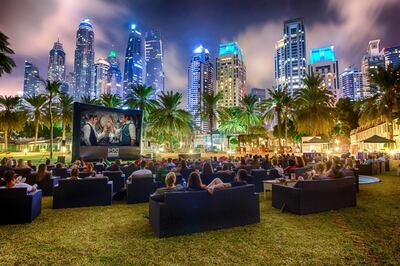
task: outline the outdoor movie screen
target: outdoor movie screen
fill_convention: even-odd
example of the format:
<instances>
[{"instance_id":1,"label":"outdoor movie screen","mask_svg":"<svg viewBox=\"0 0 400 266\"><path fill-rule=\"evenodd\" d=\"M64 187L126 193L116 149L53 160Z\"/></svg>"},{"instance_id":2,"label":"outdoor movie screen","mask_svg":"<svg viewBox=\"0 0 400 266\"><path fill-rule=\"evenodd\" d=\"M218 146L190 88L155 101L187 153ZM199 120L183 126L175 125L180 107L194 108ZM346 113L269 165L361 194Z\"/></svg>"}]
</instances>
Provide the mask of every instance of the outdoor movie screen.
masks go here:
<instances>
[{"instance_id":1,"label":"outdoor movie screen","mask_svg":"<svg viewBox=\"0 0 400 266\"><path fill-rule=\"evenodd\" d=\"M97 160L101 158L118 159L135 159L140 157L141 112L137 110L126 110L78 103L74 103L73 157L74 160L80 157L84 160Z\"/></svg>"}]
</instances>

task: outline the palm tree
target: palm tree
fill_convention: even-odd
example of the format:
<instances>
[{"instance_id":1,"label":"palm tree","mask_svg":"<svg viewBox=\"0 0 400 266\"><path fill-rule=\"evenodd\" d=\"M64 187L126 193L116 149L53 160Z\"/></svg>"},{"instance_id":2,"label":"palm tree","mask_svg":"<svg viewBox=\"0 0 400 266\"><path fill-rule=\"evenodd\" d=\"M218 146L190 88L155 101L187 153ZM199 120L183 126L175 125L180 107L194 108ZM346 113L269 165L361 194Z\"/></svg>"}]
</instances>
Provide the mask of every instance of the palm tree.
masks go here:
<instances>
[{"instance_id":1,"label":"palm tree","mask_svg":"<svg viewBox=\"0 0 400 266\"><path fill-rule=\"evenodd\" d=\"M38 95L28 96L28 97L24 99L23 106L24 110L27 112L28 118L29 120L33 121L35 129L34 144L35 149L37 147L36 146L38 138L39 126L43 123L43 119L45 115L45 106L47 102L47 97L44 95L40 94Z\"/></svg>"},{"instance_id":2,"label":"palm tree","mask_svg":"<svg viewBox=\"0 0 400 266\"><path fill-rule=\"evenodd\" d=\"M241 111L238 115L238 119L246 128L247 135L251 133L249 132L251 127L257 127L261 125L262 123L262 117L258 109L257 108L257 97L254 95L244 95L242 99L240 101L240 106Z\"/></svg>"},{"instance_id":3,"label":"palm tree","mask_svg":"<svg viewBox=\"0 0 400 266\"><path fill-rule=\"evenodd\" d=\"M160 132L160 133L165 132L169 138L170 146L171 152L173 148L173 135L181 136L190 133L191 129L190 125L192 118L191 114L183 109L180 108L182 98L182 94L177 92L167 91L169 92L163 92L159 97L159 101L156 108L151 111L149 125L150 129Z\"/></svg>"},{"instance_id":4,"label":"palm tree","mask_svg":"<svg viewBox=\"0 0 400 266\"><path fill-rule=\"evenodd\" d=\"M239 114L241 111L238 107L231 107L229 108L222 108L218 110L219 122L219 132L226 135L228 139L228 148L229 150L230 137L233 135L239 135L245 132L246 128L239 120L238 118ZM240 140L239 136L237 140ZM240 148L240 141L239 143L238 142Z\"/></svg>"},{"instance_id":5,"label":"palm tree","mask_svg":"<svg viewBox=\"0 0 400 266\"><path fill-rule=\"evenodd\" d=\"M62 140L65 141L66 137L66 130L67 126L70 126L72 122L73 106L73 97L68 95L68 94L63 93L59 95L58 109L59 113L58 115L62 124Z\"/></svg>"},{"instance_id":6,"label":"palm tree","mask_svg":"<svg viewBox=\"0 0 400 266\"><path fill-rule=\"evenodd\" d=\"M56 97L60 94L60 90L61 82L59 81L54 81L46 80L45 82L46 86L45 88L47 100L47 110L49 114L49 118L50 138L50 159L54 158L53 157L53 153L54 129L54 119L53 112L54 106L53 102L55 97Z\"/></svg>"},{"instance_id":7,"label":"palm tree","mask_svg":"<svg viewBox=\"0 0 400 266\"><path fill-rule=\"evenodd\" d=\"M363 123L373 122L378 119L384 120L388 125L389 139L393 141L393 113L399 111L400 107L400 99L398 91L400 88L400 68L394 69L391 63L386 69L380 66L375 70L370 71L370 76L371 82L379 87L378 93L366 99L362 106L362 110L360 120Z\"/></svg>"},{"instance_id":8,"label":"palm tree","mask_svg":"<svg viewBox=\"0 0 400 266\"><path fill-rule=\"evenodd\" d=\"M286 89L277 88L273 89L268 89L269 98L263 101L260 106L265 111L263 116L266 121L273 122L277 118L279 150L282 150L281 137L282 139L282 113L285 109L285 105L287 105L288 97L290 97Z\"/></svg>"},{"instance_id":9,"label":"palm tree","mask_svg":"<svg viewBox=\"0 0 400 266\"><path fill-rule=\"evenodd\" d=\"M107 93L100 95L100 100L103 106L114 108L116 108L120 106L121 104L121 100L119 96L119 95Z\"/></svg>"},{"instance_id":10,"label":"palm tree","mask_svg":"<svg viewBox=\"0 0 400 266\"><path fill-rule=\"evenodd\" d=\"M305 87L302 89L295 92L295 118L296 130L301 133L310 134L314 136L322 134L327 135L330 133L334 125L334 118L333 114L334 110L333 106L334 106L333 94L325 88L321 86L322 82L322 78L318 75L311 74L306 76L303 80Z\"/></svg>"},{"instance_id":11,"label":"palm tree","mask_svg":"<svg viewBox=\"0 0 400 266\"><path fill-rule=\"evenodd\" d=\"M215 113L217 102L223 98L222 93L218 92L218 93L214 95L214 91L209 92L211 93L206 93L202 95L203 108L201 111L201 116L202 120L207 121L208 121L210 138L211 146L211 150L213 147L213 128L214 122L216 119L216 111Z\"/></svg>"},{"instance_id":12,"label":"palm tree","mask_svg":"<svg viewBox=\"0 0 400 266\"><path fill-rule=\"evenodd\" d=\"M83 95L81 98L81 102L86 104L97 105L101 105L102 103L100 99L96 98L92 98L91 96L87 95Z\"/></svg>"},{"instance_id":13,"label":"palm tree","mask_svg":"<svg viewBox=\"0 0 400 266\"><path fill-rule=\"evenodd\" d=\"M0 77L1 77L3 73L11 73L13 67L17 66L16 65L14 61L10 56L10 55L15 53L14 52L9 46L8 37L0 31Z\"/></svg>"},{"instance_id":14,"label":"palm tree","mask_svg":"<svg viewBox=\"0 0 400 266\"><path fill-rule=\"evenodd\" d=\"M292 107L293 99L290 94L285 88L283 91L284 92L282 101L283 107L284 122L285 130L285 146L288 146L288 124L289 116L291 116L292 112Z\"/></svg>"},{"instance_id":15,"label":"palm tree","mask_svg":"<svg viewBox=\"0 0 400 266\"><path fill-rule=\"evenodd\" d=\"M19 110L20 102L20 97L4 96L0 96L0 128L4 133L4 141L5 151L8 152L8 140L9 132L13 130L21 130L25 121L25 112Z\"/></svg>"}]
</instances>

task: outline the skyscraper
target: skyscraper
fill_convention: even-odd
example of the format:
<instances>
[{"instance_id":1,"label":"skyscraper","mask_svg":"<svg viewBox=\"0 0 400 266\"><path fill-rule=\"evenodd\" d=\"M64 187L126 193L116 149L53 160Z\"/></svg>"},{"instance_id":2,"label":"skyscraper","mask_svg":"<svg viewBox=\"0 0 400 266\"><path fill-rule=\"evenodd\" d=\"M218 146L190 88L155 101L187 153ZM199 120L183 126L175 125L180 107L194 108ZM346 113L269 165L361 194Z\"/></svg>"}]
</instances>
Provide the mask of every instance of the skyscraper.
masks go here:
<instances>
[{"instance_id":1,"label":"skyscraper","mask_svg":"<svg viewBox=\"0 0 400 266\"><path fill-rule=\"evenodd\" d=\"M352 100L356 100L361 99L362 92L363 88L362 79L362 74L360 70L354 67L351 66L347 68L339 75L339 80L341 96L343 98L351 98Z\"/></svg>"},{"instance_id":2,"label":"skyscraper","mask_svg":"<svg viewBox=\"0 0 400 266\"><path fill-rule=\"evenodd\" d=\"M392 47L386 48L384 49L385 63L387 67L390 64L392 64L393 68L397 68L400 67L400 46L396 46Z\"/></svg>"},{"instance_id":3,"label":"skyscraper","mask_svg":"<svg viewBox=\"0 0 400 266\"><path fill-rule=\"evenodd\" d=\"M92 82L93 71L94 63L94 34L93 27L89 20L85 19L86 20L81 21L78 28L76 36L76 45L75 54L74 69L75 77L74 100L79 102L83 95L89 95L92 97L96 96Z\"/></svg>"},{"instance_id":4,"label":"skyscraper","mask_svg":"<svg viewBox=\"0 0 400 266\"><path fill-rule=\"evenodd\" d=\"M244 57L242 49L239 46L237 42L230 42L232 43L220 44L219 51L219 55L216 61L217 63L217 74L216 83L217 81L216 91L221 93L223 97L218 103L218 106L223 107L232 107L240 105L240 101L247 91L246 76L246 68L244 62Z\"/></svg>"},{"instance_id":5,"label":"skyscraper","mask_svg":"<svg viewBox=\"0 0 400 266\"><path fill-rule=\"evenodd\" d=\"M191 59L188 71L188 102L189 112L193 115L195 124L202 132L207 132L210 127L208 122L203 122L201 119L200 112L206 108L203 103L202 98L203 94L208 94L214 91L214 84L213 77L214 69L209 52L209 51L200 45L193 51L193 55Z\"/></svg>"},{"instance_id":6,"label":"skyscraper","mask_svg":"<svg viewBox=\"0 0 400 266\"><path fill-rule=\"evenodd\" d=\"M109 91L108 80L109 76L110 64L106 59L102 58L101 58L96 61L96 62L94 66L94 71L93 80L95 96L97 98L99 98L101 94L108 93L112 93Z\"/></svg>"},{"instance_id":7,"label":"skyscraper","mask_svg":"<svg viewBox=\"0 0 400 266\"><path fill-rule=\"evenodd\" d=\"M340 95L339 80L338 61L336 60L334 52L334 46L327 46L329 47L315 48L310 50L310 58L309 73L317 74L323 79L322 86L332 92L336 102L340 98L341 94Z\"/></svg>"},{"instance_id":8,"label":"skyscraper","mask_svg":"<svg viewBox=\"0 0 400 266\"><path fill-rule=\"evenodd\" d=\"M277 42L276 47L276 52L274 60L275 62L275 84L276 88L281 89L285 84L285 64L284 66L285 60L285 52L284 39L282 39Z\"/></svg>"},{"instance_id":9,"label":"skyscraper","mask_svg":"<svg viewBox=\"0 0 400 266\"><path fill-rule=\"evenodd\" d=\"M33 96L38 94L39 92L39 87L40 83L39 76L39 71L37 67L29 61L25 61L24 83L23 93L23 97Z\"/></svg>"},{"instance_id":10,"label":"skyscraper","mask_svg":"<svg viewBox=\"0 0 400 266\"><path fill-rule=\"evenodd\" d=\"M283 64L284 70L283 70L285 78L283 82L287 87L292 96L295 91L303 88L303 83L302 79L306 76L306 42L305 29L303 21L300 17L297 19L289 20L284 22L284 31L283 42L284 55Z\"/></svg>"},{"instance_id":11,"label":"skyscraper","mask_svg":"<svg viewBox=\"0 0 400 266\"><path fill-rule=\"evenodd\" d=\"M114 49L109 52L107 59L107 60L109 64L109 68L107 78L108 83L107 84L107 89L108 93L115 94L119 95L123 100L124 94L123 96L122 79L122 74L120 68L120 64L117 55L116 51Z\"/></svg>"},{"instance_id":12,"label":"skyscraper","mask_svg":"<svg viewBox=\"0 0 400 266\"><path fill-rule=\"evenodd\" d=\"M370 71L376 69L380 66L385 67L385 57L379 46L381 40L373 40L369 42L367 53L363 56L361 64L361 68L363 80L363 88L361 96L361 100L376 93L378 90L377 85L371 84L370 79Z\"/></svg>"},{"instance_id":13,"label":"skyscraper","mask_svg":"<svg viewBox=\"0 0 400 266\"><path fill-rule=\"evenodd\" d=\"M264 100L266 99L266 89L256 88L252 88L250 94L251 95L255 96L257 99L258 103L259 103Z\"/></svg>"},{"instance_id":14,"label":"skyscraper","mask_svg":"<svg viewBox=\"0 0 400 266\"><path fill-rule=\"evenodd\" d=\"M157 95L164 91L164 81L163 58L163 48L161 39L159 33L155 31L150 31L146 33L145 49L146 69L146 85L150 86L154 89L154 93L152 96L153 99L155 99Z\"/></svg>"},{"instance_id":15,"label":"skyscraper","mask_svg":"<svg viewBox=\"0 0 400 266\"><path fill-rule=\"evenodd\" d=\"M49 55L48 72L48 78L51 82L58 81L64 82L65 78L65 52L64 52L62 44L61 44L58 39L56 43L55 41L53 48L50 51Z\"/></svg>"},{"instance_id":16,"label":"skyscraper","mask_svg":"<svg viewBox=\"0 0 400 266\"><path fill-rule=\"evenodd\" d=\"M129 34L127 46L125 59L124 74L124 97L132 86L143 85L145 81L145 72L146 68L145 63L145 39L141 31L135 24L131 25L131 30Z\"/></svg>"}]
</instances>

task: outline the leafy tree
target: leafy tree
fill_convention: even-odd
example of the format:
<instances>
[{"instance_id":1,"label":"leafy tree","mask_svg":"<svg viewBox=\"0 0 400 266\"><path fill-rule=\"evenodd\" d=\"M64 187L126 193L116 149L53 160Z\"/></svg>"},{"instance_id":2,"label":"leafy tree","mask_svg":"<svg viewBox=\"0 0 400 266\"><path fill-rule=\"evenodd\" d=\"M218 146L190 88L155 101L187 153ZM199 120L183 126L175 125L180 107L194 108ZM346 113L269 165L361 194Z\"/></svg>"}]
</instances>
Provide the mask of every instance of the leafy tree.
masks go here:
<instances>
[{"instance_id":1,"label":"leafy tree","mask_svg":"<svg viewBox=\"0 0 400 266\"><path fill-rule=\"evenodd\" d=\"M8 37L0 31L0 77L5 73L11 73L13 67L17 66L16 65L14 61L10 56L10 55L14 54L14 52L9 46Z\"/></svg>"},{"instance_id":2,"label":"leafy tree","mask_svg":"<svg viewBox=\"0 0 400 266\"><path fill-rule=\"evenodd\" d=\"M219 132L222 134L226 135L228 139L228 147L229 149L230 140L229 140L232 135L238 135L238 141L239 143L239 138L240 134L242 134L246 131L246 127L239 121L238 117L241 111L238 107L230 107L228 108L222 108L218 110L219 122ZM237 145L240 146L240 143Z\"/></svg>"},{"instance_id":3,"label":"leafy tree","mask_svg":"<svg viewBox=\"0 0 400 266\"><path fill-rule=\"evenodd\" d=\"M43 119L45 115L46 110L45 106L47 102L47 97L44 95L41 94L37 95L29 96L23 100L23 108L26 112L28 117L28 121L30 121L34 123L35 130L34 137L34 143L35 149L37 143L39 131L39 126L44 124L43 123Z\"/></svg>"},{"instance_id":4,"label":"leafy tree","mask_svg":"<svg viewBox=\"0 0 400 266\"><path fill-rule=\"evenodd\" d=\"M100 96L100 99L103 106L114 108L120 107L121 103L121 99L120 99L119 95L106 93Z\"/></svg>"},{"instance_id":5,"label":"leafy tree","mask_svg":"<svg viewBox=\"0 0 400 266\"><path fill-rule=\"evenodd\" d=\"M336 102L335 109L335 114L337 123L334 129L334 133L338 135L344 135L349 137L351 130L356 129L359 125L360 109L358 103L353 101L349 98L341 98Z\"/></svg>"},{"instance_id":6,"label":"leafy tree","mask_svg":"<svg viewBox=\"0 0 400 266\"><path fill-rule=\"evenodd\" d=\"M182 94L177 92L167 91L169 92L163 92L159 97L159 101L156 108L151 111L149 125L150 130L158 131L161 134L165 133L168 137L171 152L173 149L173 145L172 141L174 136L181 136L186 134L190 134L191 129L190 125L192 118L190 113L180 108L182 98Z\"/></svg>"},{"instance_id":7,"label":"leafy tree","mask_svg":"<svg viewBox=\"0 0 400 266\"><path fill-rule=\"evenodd\" d=\"M378 92L372 96L366 99L362 106L362 110L360 120L363 123L370 123L380 119L384 120L388 124L389 139L393 140L393 114L399 111L400 97L400 68L394 69L391 64L386 68L380 66L375 70L370 71L370 76L371 82L379 87Z\"/></svg>"},{"instance_id":8,"label":"leafy tree","mask_svg":"<svg viewBox=\"0 0 400 266\"><path fill-rule=\"evenodd\" d=\"M73 97L67 94L62 93L59 97L58 108L58 116L61 122L62 126L62 140L64 140L65 142L66 136L66 128L71 126L72 122L73 110Z\"/></svg>"},{"instance_id":9,"label":"leafy tree","mask_svg":"<svg viewBox=\"0 0 400 266\"><path fill-rule=\"evenodd\" d=\"M102 105L101 99L93 98L91 96L87 95L83 95L81 98L81 102L86 104L97 105Z\"/></svg>"},{"instance_id":10,"label":"leafy tree","mask_svg":"<svg viewBox=\"0 0 400 266\"><path fill-rule=\"evenodd\" d=\"M209 131L211 146L211 150L213 146L213 133L214 121L215 123L217 117L216 114L216 108L218 101L222 99L223 97L221 93L214 94L214 90L209 93L202 94L203 110L201 110L201 117L203 121L207 121L209 126Z\"/></svg>"},{"instance_id":11,"label":"leafy tree","mask_svg":"<svg viewBox=\"0 0 400 266\"><path fill-rule=\"evenodd\" d=\"M49 115L50 133L50 159L54 158L53 157L53 151L54 133L53 128L54 130L54 115L53 113L55 108L54 103L54 99L60 94L60 90L61 82L59 81L54 81L52 82L48 80L45 81L46 86L45 88L47 100L47 111Z\"/></svg>"},{"instance_id":12,"label":"leafy tree","mask_svg":"<svg viewBox=\"0 0 400 266\"><path fill-rule=\"evenodd\" d=\"M333 108L333 96L331 92L321 86L322 82L322 78L318 75L310 74L312 75L307 75L303 81L305 86L303 89L296 91L295 96L295 117L296 130L305 134L311 134L312 136L321 135L329 135L334 125Z\"/></svg>"},{"instance_id":13,"label":"leafy tree","mask_svg":"<svg viewBox=\"0 0 400 266\"><path fill-rule=\"evenodd\" d=\"M20 104L20 97L4 96L0 96L0 128L4 133L4 141L5 151L8 152L8 143L9 133L14 130L21 130L26 120L26 115L24 111L19 110Z\"/></svg>"},{"instance_id":14,"label":"leafy tree","mask_svg":"<svg viewBox=\"0 0 400 266\"><path fill-rule=\"evenodd\" d=\"M247 134L250 134L250 128L254 127L258 127L262 125L262 118L261 114L257 108L257 97L254 95L244 95L244 97L240 100L241 110L239 114L238 115L238 121L247 128L246 129Z\"/></svg>"}]
</instances>

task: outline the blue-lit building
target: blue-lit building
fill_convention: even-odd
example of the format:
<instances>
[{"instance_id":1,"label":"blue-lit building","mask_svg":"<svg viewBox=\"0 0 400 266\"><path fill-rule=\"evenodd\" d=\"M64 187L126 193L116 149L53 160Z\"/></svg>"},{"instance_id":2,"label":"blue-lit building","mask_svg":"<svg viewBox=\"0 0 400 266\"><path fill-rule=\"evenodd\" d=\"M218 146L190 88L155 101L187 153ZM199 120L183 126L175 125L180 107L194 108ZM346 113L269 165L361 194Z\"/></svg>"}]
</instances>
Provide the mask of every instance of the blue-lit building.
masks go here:
<instances>
[{"instance_id":1,"label":"blue-lit building","mask_svg":"<svg viewBox=\"0 0 400 266\"><path fill-rule=\"evenodd\" d=\"M48 70L48 78L51 82L58 81L64 82L65 78L65 53L63 49L62 43L60 43L58 39L56 43L55 41L53 48L50 51L49 55Z\"/></svg>"},{"instance_id":2,"label":"blue-lit building","mask_svg":"<svg viewBox=\"0 0 400 266\"><path fill-rule=\"evenodd\" d=\"M303 21L300 17L299 19L288 20L284 22L284 27L283 46L284 52L283 57L283 68L284 78L283 85L287 87L289 91L292 95L297 90L303 88L303 80L306 75L306 40L305 29Z\"/></svg>"},{"instance_id":3,"label":"blue-lit building","mask_svg":"<svg viewBox=\"0 0 400 266\"><path fill-rule=\"evenodd\" d=\"M360 96L362 93L363 86L362 81L362 74L360 70L352 66L351 66L347 68L339 75L339 84L342 98L349 98L353 100L357 100L361 98Z\"/></svg>"},{"instance_id":4,"label":"blue-lit building","mask_svg":"<svg viewBox=\"0 0 400 266\"><path fill-rule=\"evenodd\" d=\"M154 89L154 93L151 98L155 100L157 95L164 91L164 59L163 48L161 38L158 32L153 30L153 31L146 32L145 43L145 48L146 70L146 86L150 86Z\"/></svg>"},{"instance_id":5,"label":"blue-lit building","mask_svg":"<svg viewBox=\"0 0 400 266\"><path fill-rule=\"evenodd\" d=\"M216 91L221 93L223 98L218 103L218 107L231 107L240 106L240 102L243 96L247 93L246 74L246 69L244 61L244 54L237 42L232 42L230 43L220 44L219 49L218 57L216 61L216 84Z\"/></svg>"},{"instance_id":6,"label":"blue-lit building","mask_svg":"<svg viewBox=\"0 0 400 266\"><path fill-rule=\"evenodd\" d=\"M336 102L341 96L339 84L339 77L338 62L335 57L334 48L333 46L328 46L326 47L318 48L314 48L310 50L310 63L308 67L309 73L318 74L323 79L322 86L329 90L334 96Z\"/></svg>"},{"instance_id":7,"label":"blue-lit building","mask_svg":"<svg viewBox=\"0 0 400 266\"><path fill-rule=\"evenodd\" d=\"M135 86L141 85L145 85L145 74L146 70L145 55L145 37L144 35L137 25L133 24L130 31L126 50L124 72L124 85L123 83L124 91L124 98L127 94L129 89Z\"/></svg>"},{"instance_id":8,"label":"blue-lit building","mask_svg":"<svg viewBox=\"0 0 400 266\"><path fill-rule=\"evenodd\" d=\"M204 106L202 99L203 95L208 94L214 91L214 82L213 77L214 69L209 52L209 51L200 45L193 52L193 56L192 56L188 70L188 106L189 112L193 115L195 124L197 128L202 132L208 132L210 127L208 121L202 121L200 113L208 106Z\"/></svg>"},{"instance_id":9,"label":"blue-lit building","mask_svg":"<svg viewBox=\"0 0 400 266\"><path fill-rule=\"evenodd\" d=\"M384 49L385 63L387 67L390 64L392 64L393 68L399 68L400 66L400 46L396 46L392 47L386 48Z\"/></svg>"},{"instance_id":10,"label":"blue-lit building","mask_svg":"<svg viewBox=\"0 0 400 266\"><path fill-rule=\"evenodd\" d=\"M371 83L370 78L370 71L375 70L379 67L385 67L385 57L383 52L380 48L380 40L373 40L369 42L367 51L364 55L361 62L361 68L363 80L363 89L360 95L360 99L364 99L373 95L378 92L378 87L374 84Z\"/></svg>"},{"instance_id":11,"label":"blue-lit building","mask_svg":"<svg viewBox=\"0 0 400 266\"><path fill-rule=\"evenodd\" d=\"M281 89L285 86L285 52L284 39L282 39L277 42L276 47L276 51L274 59L275 66L275 70L274 74L275 78L275 84L276 88Z\"/></svg>"},{"instance_id":12,"label":"blue-lit building","mask_svg":"<svg viewBox=\"0 0 400 266\"><path fill-rule=\"evenodd\" d=\"M94 89L94 84L92 84L92 80L94 63L94 34L93 27L89 20L86 19L80 22L78 30L76 34L76 47L75 51L74 72L75 79L74 96L74 101L80 101L82 96L87 95L92 97L96 96Z\"/></svg>"},{"instance_id":13,"label":"blue-lit building","mask_svg":"<svg viewBox=\"0 0 400 266\"><path fill-rule=\"evenodd\" d=\"M107 59L107 60L110 66L108 71L107 78L107 93L115 94L120 96L122 100L123 96L124 98L123 91L123 86L122 81L123 83L122 74L120 68L120 64L117 55L116 51L114 49L109 52Z\"/></svg>"},{"instance_id":14,"label":"blue-lit building","mask_svg":"<svg viewBox=\"0 0 400 266\"><path fill-rule=\"evenodd\" d=\"M24 83L23 92L23 97L27 97L37 95L39 92L40 81L39 78L39 71L37 67L29 61L25 61Z\"/></svg>"},{"instance_id":15,"label":"blue-lit building","mask_svg":"<svg viewBox=\"0 0 400 266\"><path fill-rule=\"evenodd\" d=\"M94 87L95 97L98 98L103 94L108 93L110 93L108 83L109 76L110 64L106 59L102 58L99 58L94 65L94 70L93 81Z\"/></svg>"}]
</instances>

